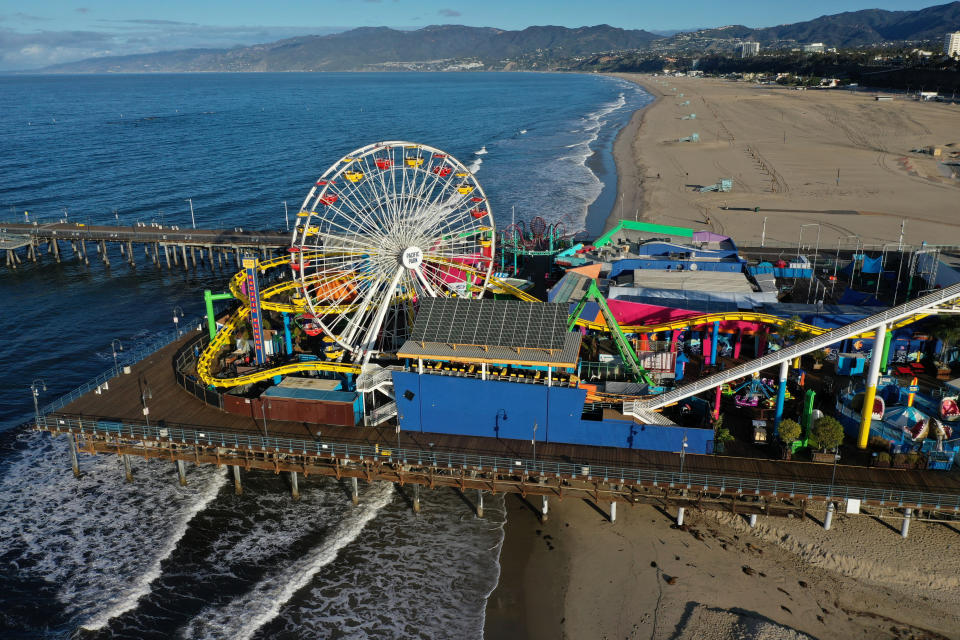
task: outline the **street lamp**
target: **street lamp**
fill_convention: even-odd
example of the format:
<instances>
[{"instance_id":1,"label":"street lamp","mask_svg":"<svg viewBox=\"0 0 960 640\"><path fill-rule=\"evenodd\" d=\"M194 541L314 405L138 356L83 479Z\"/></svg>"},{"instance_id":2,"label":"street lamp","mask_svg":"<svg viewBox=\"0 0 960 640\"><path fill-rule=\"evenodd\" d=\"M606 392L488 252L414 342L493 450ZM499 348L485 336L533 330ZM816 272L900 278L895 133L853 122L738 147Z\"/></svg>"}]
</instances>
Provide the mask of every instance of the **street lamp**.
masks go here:
<instances>
[{"instance_id":1,"label":"street lamp","mask_svg":"<svg viewBox=\"0 0 960 640\"><path fill-rule=\"evenodd\" d=\"M123 345L119 339L113 339L111 343L112 353L115 365L115 375L119 375L119 371L117 351L123 351Z\"/></svg>"},{"instance_id":2,"label":"street lamp","mask_svg":"<svg viewBox=\"0 0 960 640\"><path fill-rule=\"evenodd\" d=\"M533 458L534 468L536 465L536 433L539 425L535 422L533 426L533 436L531 441L533 449Z\"/></svg>"},{"instance_id":3,"label":"street lamp","mask_svg":"<svg viewBox=\"0 0 960 640\"><path fill-rule=\"evenodd\" d=\"M804 227L815 226L818 228L814 259L812 264L810 282L808 285L808 289L807 302L809 302L810 294L810 286L812 283L815 276L816 262L818 256L820 236L821 234L821 223L809 223L800 225L800 231L798 237L798 262L800 257L800 251L802 234Z\"/></svg>"},{"instance_id":4,"label":"street lamp","mask_svg":"<svg viewBox=\"0 0 960 640\"><path fill-rule=\"evenodd\" d=\"M683 475L683 468L685 456L685 452L688 445L686 432L685 431L682 442L682 447L680 453L680 474Z\"/></svg>"},{"instance_id":5,"label":"street lamp","mask_svg":"<svg viewBox=\"0 0 960 640\"><path fill-rule=\"evenodd\" d=\"M40 418L38 403L38 398L41 391L46 391L47 387L44 379L37 379L33 380L30 386L34 405L36 422L38 423Z\"/></svg>"},{"instance_id":6,"label":"street lamp","mask_svg":"<svg viewBox=\"0 0 960 640\"><path fill-rule=\"evenodd\" d=\"M185 200L189 203L190 207L192 226L195 230L196 228L194 210L191 197Z\"/></svg>"},{"instance_id":7,"label":"street lamp","mask_svg":"<svg viewBox=\"0 0 960 640\"><path fill-rule=\"evenodd\" d=\"M180 337L179 320L184 316L184 312L180 306L175 306L173 310L173 321L178 338Z\"/></svg>"},{"instance_id":8,"label":"street lamp","mask_svg":"<svg viewBox=\"0 0 960 640\"><path fill-rule=\"evenodd\" d=\"M284 208L285 212L286 230L289 231L289 219L288 212L287 201L283 201Z\"/></svg>"},{"instance_id":9,"label":"street lamp","mask_svg":"<svg viewBox=\"0 0 960 640\"><path fill-rule=\"evenodd\" d=\"M763 219L763 222L761 238L761 247L765 247L765 235L766 225L768 217L766 215Z\"/></svg>"},{"instance_id":10,"label":"street lamp","mask_svg":"<svg viewBox=\"0 0 960 640\"><path fill-rule=\"evenodd\" d=\"M829 495L828 500L832 499L832 494L834 486L837 464L841 457L837 448L834 451L834 461L831 479Z\"/></svg>"},{"instance_id":11,"label":"street lamp","mask_svg":"<svg viewBox=\"0 0 960 640\"><path fill-rule=\"evenodd\" d=\"M149 427L149 409L147 405L147 400L152 399L152 393L150 387L145 378L141 377L141 390L142 412L145 418L146 426Z\"/></svg>"}]
</instances>

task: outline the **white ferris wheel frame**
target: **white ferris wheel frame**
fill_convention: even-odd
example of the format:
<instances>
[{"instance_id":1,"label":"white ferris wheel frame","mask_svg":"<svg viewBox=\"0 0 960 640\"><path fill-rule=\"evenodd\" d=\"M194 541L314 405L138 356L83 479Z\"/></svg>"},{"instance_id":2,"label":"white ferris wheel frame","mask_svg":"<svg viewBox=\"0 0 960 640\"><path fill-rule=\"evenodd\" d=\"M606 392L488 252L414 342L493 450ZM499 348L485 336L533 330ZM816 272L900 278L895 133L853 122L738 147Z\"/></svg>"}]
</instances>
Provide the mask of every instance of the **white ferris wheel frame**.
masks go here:
<instances>
[{"instance_id":1,"label":"white ferris wheel frame","mask_svg":"<svg viewBox=\"0 0 960 640\"><path fill-rule=\"evenodd\" d=\"M487 196L471 171L452 155L429 145L400 141L386 141L370 144L345 155L324 172L302 202L291 239L292 265L305 305L325 335L366 365L388 330L384 325L389 315L394 339L412 319L412 301L425 296L482 296L493 273L496 237L494 220ZM463 282L450 281L451 269L464 275ZM485 269L475 266L486 261Z\"/></svg>"}]
</instances>

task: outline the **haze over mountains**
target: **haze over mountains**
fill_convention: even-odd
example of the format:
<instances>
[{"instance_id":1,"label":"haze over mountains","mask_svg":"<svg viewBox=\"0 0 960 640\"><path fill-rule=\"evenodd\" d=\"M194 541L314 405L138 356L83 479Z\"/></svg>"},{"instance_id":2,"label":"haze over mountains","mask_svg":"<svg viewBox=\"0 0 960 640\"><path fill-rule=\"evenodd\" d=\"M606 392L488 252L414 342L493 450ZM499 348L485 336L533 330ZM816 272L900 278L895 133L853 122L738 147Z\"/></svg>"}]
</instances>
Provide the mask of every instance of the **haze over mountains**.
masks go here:
<instances>
[{"instance_id":1,"label":"haze over mountains","mask_svg":"<svg viewBox=\"0 0 960 640\"><path fill-rule=\"evenodd\" d=\"M692 41L706 50L745 40L758 41L766 47L785 48L809 42L822 42L831 47L851 47L898 42L920 42L941 40L945 32L960 29L960 1L913 11L864 10L819 17L810 21L757 29L736 25L674 34L668 37L642 30L626 30L606 25L576 28L537 25L518 31L454 25L434 25L410 32L383 27L360 28L333 35L296 37L265 44L229 49L192 49L124 56L94 58L47 67L41 71L56 73L263 71L338 71L412 69L445 70L472 69L550 69L554 62L601 52L654 49L661 52L688 49Z\"/></svg>"}]
</instances>

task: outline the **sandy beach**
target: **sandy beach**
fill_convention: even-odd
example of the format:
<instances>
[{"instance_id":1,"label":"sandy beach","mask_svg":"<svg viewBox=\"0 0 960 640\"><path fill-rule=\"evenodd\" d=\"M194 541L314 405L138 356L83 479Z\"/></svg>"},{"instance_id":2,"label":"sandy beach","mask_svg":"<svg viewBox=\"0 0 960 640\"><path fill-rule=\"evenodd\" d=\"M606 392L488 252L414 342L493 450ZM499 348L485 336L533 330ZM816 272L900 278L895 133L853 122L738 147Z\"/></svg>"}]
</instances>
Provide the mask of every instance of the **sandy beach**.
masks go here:
<instances>
[{"instance_id":1,"label":"sandy beach","mask_svg":"<svg viewBox=\"0 0 960 640\"><path fill-rule=\"evenodd\" d=\"M530 506L514 495L507 496L508 522L503 552L501 581L488 602L486 633L487 639L529 638L693 640L843 638L960 638L960 615L955 604L960 585L960 531L942 524L914 521L906 541L899 536L899 521L890 515L883 521L864 515L838 517L829 533L821 528L823 514L814 511L806 521L761 517L753 530L741 515L688 511L684 527L676 527L673 516L651 506L623 507L612 525L597 508L578 500L552 501L548 521L541 524Z\"/></svg>"},{"instance_id":2,"label":"sandy beach","mask_svg":"<svg viewBox=\"0 0 960 640\"><path fill-rule=\"evenodd\" d=\"M488 600L485 638L711 640L960 638L960 528L914 520L908 540L899 537L900 515L892 512L837 517L830 532L822 529L823 506L815 507L806 520L761 517L753 529L741 515L688 511L684 527L675 526L675 514L652 506L622 507L611 525L602 509L580 500L551 501L548 521L542 523L533 504L510 494L499 584ZM933 156L911 153L911 149L937 145L946 154L960 150L960 107L909 101L876 102L874 92L802 91L701 78L665 78L620 73L653 93L656 102L634 114L613 145L619 178L616 204L605 226L612 227L620 217L713 230L730 235L742 246L759 245L766 218L765 244L796 246L801 224L820 223L821 247L837 246L838 239L856 234L866 246L898 242L904 219L904 243L960 244L960 182L948 177ZM694 187L717 182L731 177L735 185L730 193L701 192ZM813 244L816 230L807 228L803 244ZM698 131L699 143L676 141Z\"/></svg>"},{"instance_id":3,"label":"sandy beach","mask_svg":"<svg viewBox=\"0 0 960 640\"><path fill-rule=\"evenodd\" d=\"M948 154L960 151L960 106L904 99L877 102L875 91L805 90L707 78L670 78L633 74L616 74L621 78L636 82L656 97L656 102L635 115L614 146L619 178L617 202L624 198L624 216L659 223L706 228L730 235L742 246L759 245L766 217L766 243L796 244L801 224L821 223L821 247L835 247L839 238L858 234L864 244L898 243L903 220L905 243L960 244L960 184L939 161L960 162ZM734 180L730 193L700 192L696 187L716 184L722 177ZM943 150L940 158L911 151L932 146ZM804 230L804 245L815 241L816 227ZM615 207L607 221L608 229L618 221L620 209ZM699 142L677 141L698 132Z\"/></svg>"}]
</instances>

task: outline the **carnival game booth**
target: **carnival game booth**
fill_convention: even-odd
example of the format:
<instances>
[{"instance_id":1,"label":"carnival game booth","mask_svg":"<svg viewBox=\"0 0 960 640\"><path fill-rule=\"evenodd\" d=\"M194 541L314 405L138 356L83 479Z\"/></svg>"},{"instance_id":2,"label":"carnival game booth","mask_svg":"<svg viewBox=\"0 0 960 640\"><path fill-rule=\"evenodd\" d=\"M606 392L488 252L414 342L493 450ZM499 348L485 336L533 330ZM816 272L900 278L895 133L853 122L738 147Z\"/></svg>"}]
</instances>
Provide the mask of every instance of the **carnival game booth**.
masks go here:
<instances>
[{"instance_id":1,"label":"carnival game booth","mask_svg":"<svg viewBox=\"0 0 960 640\"><path fill-rule=\"evenodd\" d=\"M712 448L713 431L704 429L686 429L670 424L653 424L668 421L659 416L643 425L615 413L620 419L587 420L582 417L587 394L575 374L582 334L567 331L567 305L500 300L437 299L422 300L410 339L399 348L397 356L408 360L408 370L392 372L400 428L411 431L667 451L680 451L686 435L689 453L708 453Z\"/></svg>"}]
</instances>

